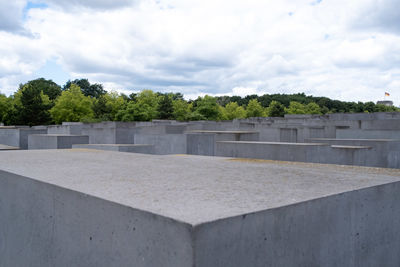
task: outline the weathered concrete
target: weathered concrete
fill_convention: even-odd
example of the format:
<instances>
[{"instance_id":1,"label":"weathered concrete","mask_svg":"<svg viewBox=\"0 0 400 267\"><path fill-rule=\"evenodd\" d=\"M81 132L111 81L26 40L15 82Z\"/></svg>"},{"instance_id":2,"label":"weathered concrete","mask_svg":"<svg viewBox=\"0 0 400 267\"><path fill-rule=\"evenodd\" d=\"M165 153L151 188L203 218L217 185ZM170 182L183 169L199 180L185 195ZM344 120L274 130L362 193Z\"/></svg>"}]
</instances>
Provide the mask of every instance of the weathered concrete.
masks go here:
<instances>
[{"instance_id":1,"label":"weathered concrete","mask_svg":"<svg viewBox=\"0 0 400 267\"><path fill-rule=\"evenodd\" d=\"M18 147L21 149L28 149L28 136L32 134L46 134L47 132L47 127L23 127L7 126L3 126L5 127L0 127L0 144L8 145L11 146Z\"/></svg>"},{"instance_id":2,"label":"weathered concrete","mask_svg":"<svg viewBox=\"0 0 400 267\"><path fill-rule=\"evenodd\" d=\"M89 136L77 135L73 135L51 134L35 134L33 135L29 135L28 143L28 149L63 149L72 148L72 144L88 144L89 140Z\"/></svg>"},{"instance_id":3,"label":"weathered concrete","mask_svg":"<svg viewBox=\"0 0 400 267\"><path fill-rule=\"evenodd\" d=\"M0 144L0 151L15 150L19 150L19 147L15 147L6 145Z\"/></svg>"},{"instance_id":4,"label":"weathered concrete","mask_svg":"<svg viewBox=\"0 0 400 267\"><path fill-rule=\"evenodd\" d=\"M254 142L232 141L218 141L216 147L216 155L219 156L275 160L333 164L364 166L390 168L400 168L400 142L394 142L390 143L390 149L386 148L386 150L376 146L364 145L331 145L327 142L323 142L324 139L314 139L322 141L318 143L294 143L272 142ZM386 152L382 155L376 154L382 150Z\"/></svg>"},{"instance_id":5,"label":"weathered concrete","mask_svg":"<svg viewBox=\"0 0 400 267\"><path fill-rule=\"evenodd\" d=\"M74 149L43 151L11 151L0 153L0 266L180 266L184 267L233 266L303 266L398 267L400 263L400 170L280 162L191 156L155 156L139 154Z\"/></svg>"},{"instance_id":6,"label":"weathered concrete","mask_svg":"<svg viewBox=\"0 0 400 267\"><path fill-rule=\"evenodd\" d=\"M186 135L182 134L134 134L134 144L148 144L153 145L154 149L154 154L162 155L171 154L186 154Z\"/></svg>"},{"instance_id":7,"label":"weathered concrete","mask_svg":"<svg viewBox=\"0 0 400 267\"><path fill-rule=\"evenodd\" d=\"M73 144L72 147L73 148L95 149L96 150L116 151L121 152L141 153L148 154L154 154L154 147L153 145L143 144Z\"/></svg>"},{"instance_id":8,"label":"weathered concrete","mask_svg":"<svg viewBox=\"0 0 400 267\"><path fill-rule=\"evenodd\" d=\"M216 155L216 141L259 141L259 132L253 131L221 131L199 130L193 130L187 132L187 150L185 153L189 154L198 155L203 155L212 156Z\"/></svg>"}]
</instances>

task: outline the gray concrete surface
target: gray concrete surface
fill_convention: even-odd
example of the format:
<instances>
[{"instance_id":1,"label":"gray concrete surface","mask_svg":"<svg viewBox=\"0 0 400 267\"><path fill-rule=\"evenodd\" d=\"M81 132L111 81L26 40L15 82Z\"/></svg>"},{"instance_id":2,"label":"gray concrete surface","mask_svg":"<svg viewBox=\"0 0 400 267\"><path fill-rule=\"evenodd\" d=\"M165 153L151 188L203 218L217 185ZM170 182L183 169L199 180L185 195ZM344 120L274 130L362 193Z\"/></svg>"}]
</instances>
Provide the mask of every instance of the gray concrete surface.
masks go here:
<instances>
[{"instance_id":1,"label":"gray concrete surface","mask_svg":"<svg viewBox=\"0 0 400 267\"><path fill-rule=\"evenodd\" d=\"M199 155L216 156L216 141L258 141L260 137L259 132L253 131L222 131L200 130L193 130L186 132L187 148L186 154Z\"/></svg>"},{"instance_id":2,"label":"gray concrete surface","mask_svg":"<svg viewBox=\"0 0 400 267\"><path fill-rule=\"evenodd\" d=\"M8 151L0 153L0 241L0 266L186 266L190 267L227 266L383 266L400 266L400 170L239 159L175 155L161 156L76 149L68 150L52 150Z\"/></svg>"},{"instance_id":3,"label":"gray concrete surface","mask_svg":"<svg viewBox=\"0 0 400 267\"><path fill-rule=\"evenodd\" d=\"M29 136L28 141L28 149L65 149L72 148L72 144L89 144L89 137L82 135L75 135L53 134L34 134Z\"/></svg>"},{"instance_id":4,"label":"gray concrete surface","mask_svg":"<svg viewBox=\"0 0 400 267\"><path fill-rule=\"evenodd\" d=\"M6 126L2 126L4 127L0 127L0 144L8 145L11 146L18 147L21 149L28 149L28 136L32 134L46 134L47 132L47 127L26 127Z\"/></svg>"},{"instance_id":5,"label":"gray concrete surface","mask_svg":"<svg viewBox=\"0 0 400 267\"><path fill-rule=\"evenodd\" d=\"M245 158L291 161L332 164L349 165L390 168L400 168L400 142L394 141L389 143L372 141L370 142L365 141L355 142L349 141L342 144L333 141L333 139L311 139L316 143L295 143L273 142L225 141L220 141L216 142L216 155L219 156ZM352 143L357 145L351 145Z\"/></svg>"},{"instance_id":6,"label":"gray concrete surface","mask_svg":"<svg viewBox=\"0 0 400 267\"><path fill-rule=\"evenodd\" d=\"M139 153L150 154L154 154L154 147L153 145L143 144L73 144L72 147L73 148L95 149L96 150L116 151L121 152Z\"/></svg>"},{"instance_id":7,"label":"gray concrete surface","mask_svg":"<svg viewBox=\"0 0 400 267\"><path fill-rule=\"evenodd\" d=\"M19 150L19 147L10 146L6 145L0 144L0 151L15 150Z\"/></svg>"},{"instance_id":8,"label":"gray concrete surface","mask_svg":"<svg viewBox=\"0 0 400 267\"><path fill-rule=\"evenodd\" d=\"M162 155L171 154L186 154L186 134L134 134L134 144L148 144L153 145L154 149L154 154Z\"/></svg>"}]
</instances>

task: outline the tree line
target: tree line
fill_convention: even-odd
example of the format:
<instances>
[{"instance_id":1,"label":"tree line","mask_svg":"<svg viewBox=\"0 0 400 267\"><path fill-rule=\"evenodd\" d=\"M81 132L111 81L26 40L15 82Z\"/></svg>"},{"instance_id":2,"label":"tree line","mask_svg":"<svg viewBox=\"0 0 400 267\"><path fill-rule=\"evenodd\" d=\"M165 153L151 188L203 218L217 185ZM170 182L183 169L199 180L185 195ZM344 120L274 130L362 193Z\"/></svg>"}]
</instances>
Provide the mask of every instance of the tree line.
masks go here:
<instances>
[{"instance_id":1,"label":"tree line","mask_svg":"<svg viewBox=\"0 0 400 267\"><path fill-rule=\"evenodd\" d=\"M155 119L170 119L182 121L197 120L228 120L252 117L282 117L286 114L321 114L343 112L379 112L400 111L395 107L390 107L369 102L347 102L321 97L308 96L303 93L293 94L279 94L249 95L245 97L235 96L225 96L213 97L208 95L192 100L184 100L182 93L163 93L146 90L128 95L113 91L107 92L101 84L92 84L86 79L77 79L73 81L69 81L62 87L51 80L40 78L20 85L17 91L8 97L0 93L0 121L7 125L27 125L31 126L38 125L59 124L65 121L77 122L122 121L149 121Z\"/></svg>"}]
</instances>

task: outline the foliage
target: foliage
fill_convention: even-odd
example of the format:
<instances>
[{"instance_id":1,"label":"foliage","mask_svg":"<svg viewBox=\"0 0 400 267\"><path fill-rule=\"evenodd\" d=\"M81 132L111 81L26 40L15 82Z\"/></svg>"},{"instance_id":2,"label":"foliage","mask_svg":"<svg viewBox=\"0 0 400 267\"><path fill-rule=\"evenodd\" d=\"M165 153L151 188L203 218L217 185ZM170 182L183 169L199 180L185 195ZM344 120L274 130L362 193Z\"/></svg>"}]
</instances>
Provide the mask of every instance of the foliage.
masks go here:
<instances>
[{"instance_id":1,"label":"foliage","mask_svg":"<svg viewBox=\"0 0 400 267\"><path fill-rule=\"evenodd\" d=\"M223 119L230 120L237 119L241 119L246 117L246 110L242 107L237 104L237 102L231 102L227 104L226 105L224 111L225 118Z\"/></svg>"},{"instance_id":2,"label":"foliage","mask_svg":"<svg viewBox=\"0 0 400 267\"><path fill-rule=\"evenodd\" d=\"M176 120L183 121L188 120L188 117L189 119L191 113L191 109L192 105L187 103L186 101L179 99L173 101L173 115Z\"/></svg>"},{"instance_id":3,"label":"foliage","mask_svg":"<svg viewBox=\"0 0 400 267\"><path fill-rule=\"evenodd\" d=\"M174 118L173 114L174 112L173 104L172 100L172 96L165 94L165 95L160 97L160 99L158 107L158 114L159 114L158 118L161 119L165 119L169 120Z\"/></svg>"},{"instance_id":4,"label":"foliage","mask_svg":"<svg viewBox=\"0 0 400 267\"><path fill-rule=\"evenodd\" d=\"M73 85L71 84L75 84L80 87L81 90L84 95L96 98L100 97L102 95L106 94L106 92L103 88L103 85L95 83L96 84L90 84L90 82L86 79L76 79L73 81L67 81L67 82L62 89L67 90Z\"/></svg>"},{"instance_id":5,"label":"foliage","mask_svg":"<svg viewBox=\"0 0 400 267\"><path fill-rule=\"evenodd\" d=\"M77 79L73 81L69 81L64 85L63 89L53 81L40 78L20 85L18 90L10 97L0 94L0 121L7 125L34 125L56 123L64 121L82 121L89 122L121 120L126 121L149 121L153 119L174 119L182 121L193 120L229 120L247 117L260 117L264 116L281 117L285 114L322 114L340 112L399 112L399 108L376 104L372 102L347 102L330 99L326 97L314 97L303 93L291 94L272 94L240 96L226 96L212 97L207 95L193 100L186 101L181 93L163 93L146 90L128 95L111 91L110 93L106 92L101 84L92 84L86 79Z\"/></svg>"},{"instance_id":6,"label":"foliage","mask_svg":"<svg viewBox=\"0 0 400 267\"><path fill-rule=\"evenodd\" d=\"M61 95L62 91L61 87L57 84L51 80L47 80L43 78L39 78L28 82L24 85L20 85L20 88L22 88L26 85L28 85L34 88L38 89L48 96L49 100L54 101L57 97Z\"/></svg>"},{"instance_id":7,"label":"foliage","mask_svg":"<svg viewBox=\"0 0 400 267\"><path fill-rule=\"evenodd\" d=\"M220 111L219 106L217 103L216 98L207 95L202 98L203 97L199 97L196 101L196 106L194 109L194 114L191 114L191 118L195 120L204 120L202 119L211 120L218 120L220 116Z\"/></svg>"},{"instance_id":8,"label":"foliage","mask_svg":"<svg viewBox=\"0 0 400 267\"><path fill-rule=\"evenodd\" d=\"M52 121L49 111L52 105L52 104L48 96L44 94L42 90L38 87L28 83L20 87L20 88L18 93L14 99L14 105L13 109L14 115L10 122L13 124L22 125L34 126L35 125L43 125L50 124Z\"/></svg>"},{"instance_id":9,"label":"foliage","mask_svg":"<svg viewBox=\"0 0 400 267\"><path fill-rule=\"evenodd\" d=\"M114 91L109 92L111 93L107 93L101 96L94 100L93 107L94 117L99 120L102 121L112 121L116 119L116 114L121 110L125 109L126 107L126 102L125 98Z\"/></svg>"},{"instance_id":10,"label":"foliage","mask_svg":"<svg viewBox=\"0 0 400 267\"><path fill-rule=\"evenodd\" d=\"M9 113L12 108L12 99L5 96L6 95L0 94L0 122L5 122L5 118L8 113Z\"/></svg>"},{"instance_id":11,"label":"foliage","mask_svg":"<svg viewBox=\"0 0 400 267\"><path fill-rule=\"evenodd\" d=\"M75 122L84 120L89 119L94 117L94 113L92 109L93 101L90 97L84 95L81 90L76 84L72 84L69 89L62 92L61 96L57 99L54 107L50 111L51 114L55 122L59 124L65 121Z\"/></svg>"},{"instance_id":12,"label":"foliage","mask_svg":"<svg viewBox=\"0 0 400 267\"><path fill-rule=\"evenodd\" d=\"M136 101L129 101L125 109L118 112L116 116L117 119L123 121L149 121L157 118L158 114L158 108L159 96L150 90L143 90L137 97Z\"/></svg>"},{"instance_id":13,"label":"foliage","mask_svg":"<svg viewBox=\"0 0 400 267\"><path fill-rule=\"evenodd\" d=\"M284 117L285 112L285 108L284 107L280 102L274 100L270 102L269 106L266 111L268 117Z\"/></svg>"},{"instance_id":14,"label":"foliage","mask_svg":"<svg viewBox=\"0 0 400 267\"><path fill-rule=\"evenodd\" d=\"M300 103L295 101L291 101L288 108L285 108L285 113L288 114L306 114L306 112L305 105L304 105Z\"/></svg>"},{"instance_id":15,"label":"foliage","mask_svg":"<svg viewBox=\"0 0 400 267\"><path fill-rule=\"evenodd\" d=\"M246 110L246 116L247 118L252 117L263 117L265 114L264 110L260 103L259 103L257 99L251 99L248 103Z\"/></svg>"}]
</instances>

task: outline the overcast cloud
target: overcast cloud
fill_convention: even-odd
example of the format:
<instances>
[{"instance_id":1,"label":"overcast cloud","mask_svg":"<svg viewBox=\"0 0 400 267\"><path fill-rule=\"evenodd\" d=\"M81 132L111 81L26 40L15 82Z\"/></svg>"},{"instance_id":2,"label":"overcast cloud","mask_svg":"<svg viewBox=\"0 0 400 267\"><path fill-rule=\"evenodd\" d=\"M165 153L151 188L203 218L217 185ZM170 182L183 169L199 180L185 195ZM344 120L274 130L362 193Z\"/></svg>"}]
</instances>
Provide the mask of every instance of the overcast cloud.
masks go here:
<instances>
[{"instance_id":1,"label":"overcast cloud","mask_svg":"<svg viewBox=\"0 0 400 267\"><path fill-rule=\"evenodd\" d=\"M219 0L190 1L186 0L116 0L60 1L50 0L29 2L32 7L27 9L28 1L0 1L0 92L8 94L14 92L19 84L35 78L35 73L50 60L54 60L73 78L88 78L92 82L104 83L107 89L128 90L140 90L144 88L166 91L180 91L190 98L206 94L230 94L243 95L255 93L295 93L299 92L349 101L374 101L382 99L385 91L390 92L395 104L400 105L400 0L359 0L311 1Z\"/></svg>"}]
</instances>

